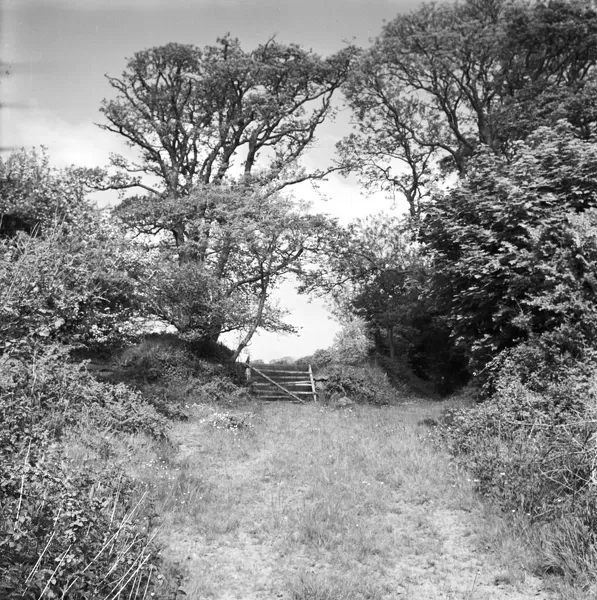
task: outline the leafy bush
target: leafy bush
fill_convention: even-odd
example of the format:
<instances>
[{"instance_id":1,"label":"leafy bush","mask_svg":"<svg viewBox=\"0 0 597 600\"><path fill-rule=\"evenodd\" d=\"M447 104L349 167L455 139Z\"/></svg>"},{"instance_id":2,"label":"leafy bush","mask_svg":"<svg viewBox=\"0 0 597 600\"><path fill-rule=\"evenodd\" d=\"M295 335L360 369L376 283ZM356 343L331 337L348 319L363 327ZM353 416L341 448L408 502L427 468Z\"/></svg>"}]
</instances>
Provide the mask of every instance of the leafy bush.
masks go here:
<instances>
[{"instance_id":1,"label":"leafy bush","mask_svg":"<svg viewBox=\"0 0 597 600\"><path fill-rule=\"evenodd\" d=\"M27 360L12 358L8 353L0 357L0 449L18 446L24 439L31 438L37 440L58 439L67 425L85 419L100 429L133 433L145 432L157 438L165 438L168 423L139 394L123 385L115 386L95 380L82 366L68 362L68 351L58 346L49 346L44 352Z\"/></svg>"},{"instance_id":2,"label":"leafy bush","mask_svg":"<svg viewBox=\"0 0 597 600\"><path fill-rule=\"evenodd\" d=\"M0 597L10 599L32 598L110 598L131 597L140 590L160 591L160 597L174 597L174 589L167 589L163 575L157 577L160 561L157 548L151 543L149 525L142 506L134 502L135 493L134 483L110 466L100 463L78 468L65 457L60 441L67 428L75 423L86 422L92 430L134 433L145 432L156 438L165 439L167 423L139 394L122 385L114 386L96 381L83 367L68 363L68 349L48 345L43 352L28 358L12 356L6 353L0 357L0 462L2 469L0 498Z\"/></svg>"},{"instance_id":3,"label":"leafy bush","mask_svg":"<svg viewBox=\"0 0 597 600\"><path fill-rule=\"evenodd\" d=\"M324 372L325 377L323 385L323 390L326 400L345 396L357 403L365 403L379 405L385 405L394 402L398 391L391 385L387 376L381 369L374 367L360 367L350 366L346 367L331 365Z\"/></svg>"},{"instance_id":4,"label":"leafy bush","mask_svg":"<svg viewBox=\"0 0 597 600\"><path fill-rule=\"evenodd\" d=\"M502 350L547 333L560 343L561 352L579 352L585 344L591 345L597 334L597 283L595 276L597 265L597 147L593 139L585 140L568 124L560 122L552 127L540 127L523 141L515 142L507 159L485 149L471 159L466 177L456 186L434 196L422 229L422 238L434 259L436 271L431 298L445 316L455 342L470 360L471 369L481 370Z\"/></svg>"},{"instance_id":5,"label":"leafy bush","mask_svg":"<svg viewBox=\"0 0 597 600\"><path fill-rule=\"evenodd\" d=\"M13 153L6 159L0 158L0 238L14 236L19 231L30 233L41 233L47 228L51 228L56 219L65 222L77 221L89 210L90 204L84 199L87 181L79 169L58 169L51 166L46 149L42 147L40 151L22 149Z\"/></svg>"},{"instance_id":6,"label":"leafy bush","mask_svg":"<svg viewBox=\"0 0 597 600\"><path fill-rule=\"evenodd\" d=\"M23 443L19 452L0 454L3 466L2 483L0 487L0 597L7 600L47 598L123 598L138 597L145 593L159 593L159 598L176 598L176 582L167 583L161 571L162 565L157 548L151 539L147 510L142 500L135 501L134 485L124 475L108 467L98 472L78 472L65 460L58 447L38 442L27 446Z\"/></svg>"},{"instance_id":7,"label":"leafy bush","mask_svg":"<svg viewBox=\"0 0 597 600\"><path fill-rule=\"evenodd\" d=\"M184 341L170 335L154 338L148 338L136 345L125 349L118 358L115 365L118 372L129 381L138 384L149 384L174 377L191 375L197 367L196 360L189 351Z\"/></svg>"},{"instance_id":8,"label":"leafy bush","mask_svg":"<svg viewBox=\"0 0 597 600\"><path fill-rule=\"evenodd\" d=\"M119 229L105 216L90 212L84 222L73 226L55 224L53 229L47 231L45 237L31 237L21 233L10 239L0 241L0 351L18 346L28 348L58 342L79 346L122 344L125 339L135 336L128 321L144 303L144 288L145 270L152 259L150 255L130 244Z\"/></svg>"},{"instance_id":9,"label":"leafy bush","mask_svg":"<svg viewBox=\"0 0 597 600\"><path fill-rule=\"evenodd\" d=\"M236 373L225 366L199 358L194 354L195 346L173 336L162 336L154 339L148 339L136 346L126 349L117 362L115 378L133 385L139 389L147 400L159 411L168 416L175 416L175 407L195 403L214 403L232 404L243 403L249 400L247 390L239 385L240 381Z\"/></svg>"},{"instance_id":10,"label":"leafy bush","mask_svg":"<svg viewBox=\"0 0 597 600\"><path fill-rule=\"evenodd\" d=\"M597 567L597 498L595 494L595 464L597 432L597 422L595 365L572 363L570 357L552 357L538 344L527 344L505 352L496 360L486 388L489 398L475 408L455 410L446 414L440 433L449 449L471 473L479 491L495 500L507 511L523 513L541 526L540 531L546 534L540 546L550 570L577 577L588 563Z\"/></svg>"},{"instance_id":11,"label":"leafy bush","mask_svg":"<svg viewBox=\"0 0 597 600\"><path fill-rule=\"evenodd\" d=\"M541 394L554 390L554 384L573 385L570 392L580 385L585 386L590 385L597 360L597 354L589 345L576 346L573 352L563 351L560 339L566 333L566 329L559 328L534 338L528 342L502 352L488 364L485 370L476 379L482 383L481 398L489 398L510 381L515 379L532 391ZM578 343L577 339L571 343Z\"/></svg>"}]
</instances>

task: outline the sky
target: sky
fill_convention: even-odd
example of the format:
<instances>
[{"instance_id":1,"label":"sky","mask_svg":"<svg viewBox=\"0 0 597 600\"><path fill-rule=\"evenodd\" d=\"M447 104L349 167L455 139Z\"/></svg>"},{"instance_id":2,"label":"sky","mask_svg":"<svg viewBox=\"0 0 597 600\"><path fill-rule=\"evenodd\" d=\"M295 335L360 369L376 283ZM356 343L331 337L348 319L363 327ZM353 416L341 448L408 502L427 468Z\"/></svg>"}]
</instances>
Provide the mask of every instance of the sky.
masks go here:
<instances>
[{"instance_id":1,"label":"sky","mask_svg":"<svg viewBox=\"0 0 597 600\"><path fill-rule=\"evenodd\" d=\"M104 75L119 76L125 68L126 60L139 50L172 42L208 46L227 33L239 38L246 51L274 36L283 43L297 43L324 56L340 50L349 41L363 47L381 31L383 23L421 4L416 0L0 0L0 58L2 69L0 80L0 145L6 153L11 148L46 146L54 165L107 166L110 153L127 151L119 137L96 127L103 120L99 108L102 100L113 95ZM300 329L300 335L287 336L263 334L254 339L249 351L252 358L268 360L285 356L301 357L330 346L340 325L330 317L325 301L298 296L289 282L278 293L279 300L289 311L288 321ZM307 184L294 189L295 196L312 201L315 209L337 217L343 222L375 212L404 210L399 201L395 204L382 195L370 197L363 195L356 179L331 176L317 193ZM335 143L350 131L350 114L342 110L334 123L324 123L318 133L316 144L304 158L305 167L325 167L332 160ZM101 204L113 202L113 196L99 194L95 199Z\"/></svg>"}]
</instances>

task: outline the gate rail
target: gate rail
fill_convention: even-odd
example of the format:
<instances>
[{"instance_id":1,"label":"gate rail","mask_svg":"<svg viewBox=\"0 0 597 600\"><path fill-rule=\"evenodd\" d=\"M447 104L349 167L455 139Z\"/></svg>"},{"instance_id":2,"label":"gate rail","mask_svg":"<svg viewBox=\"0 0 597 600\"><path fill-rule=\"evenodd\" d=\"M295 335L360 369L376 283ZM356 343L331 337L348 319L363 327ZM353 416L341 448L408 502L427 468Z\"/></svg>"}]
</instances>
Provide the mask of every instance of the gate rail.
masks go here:
<instances>
[{"instance_id":1,"label":"gate rail","mask_svg":"<svg viewBox=\"0 0 597 600\"><path fill-rule=\"evenodd\" d=\"M299 396L312 396L313 401L317 402L317 393L311 365L308 366L308 370L302 370L278 368L269 370L269 374L249 363L245 363L244 366L247 371L247 376L249 377L250 372L254 372L261 379L282 392L286 396L288 396L305 405L305 400ZM308 391L293 391L288 387L297 387L304 386L311 389ZM277 381L273 373L282 375L282 380ZM267 392L267 386L259 390L262 392ZM283 398L270 397L269 399L276 399L283 400ZM295 375L294 379L287 379L293 375ZM264 365L264 370L267 370L267 365Z\"/></svg>"}]
</instances>

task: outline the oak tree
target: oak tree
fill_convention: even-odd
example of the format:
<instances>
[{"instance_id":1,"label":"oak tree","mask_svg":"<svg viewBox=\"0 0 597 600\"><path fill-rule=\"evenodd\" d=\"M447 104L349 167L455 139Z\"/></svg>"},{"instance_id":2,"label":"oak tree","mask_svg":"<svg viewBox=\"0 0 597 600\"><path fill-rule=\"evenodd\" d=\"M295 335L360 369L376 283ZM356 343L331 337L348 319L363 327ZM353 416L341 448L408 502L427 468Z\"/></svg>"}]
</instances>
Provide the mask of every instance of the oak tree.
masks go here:
<instances>
[{"instance_id":1,"label":"oak tree","mask_svg":"<svg viewBox=\"0 0 597 600\"><path fill-rule=\"evenodd\" d=\"M298 163L303 153L313 143L318 126L334 113L332 96L345 80L354 51L349 48L325 59L294 44L285 45L272 39L249 52L242 49L238 40L227 36L202 49L192 45L170 44L136 53L120 78L108 77L118 96L103 103L102 111L107 121L101 127L122 137L140 154L137 161L114 155L112 163L120 173L107 179L98 174L97 185L125 190L136 186L144 192L125 198L115 212L130 226L141 233L168 236L179 266L170 261L171 274L162 273L161 314L175 320L178 326L215 341L224 331L246 329L246 336L239 343L238 351L248 344L257 327L286 328L270 301L271 290L285 272L300 269L300 261L307 248L313 245L323 226L322 217L311 217L278 194L283 187L311 178L320 178L335 167L308 173Z\"/></svg>"},{"instance_id":2,"label":"oak tree","mask_svg":"<svg viewBox=\"0 0 597 600\"><path fill-rule=\"evenodd\" d=\"M345 80L354 51L350 48L325 59L294 44L285 45L272 39L250 51L243 50L238 40L227 36L218 40L216 45L201 49L196 46L172 43L136 53L120 78L108 76L108 81L117 93L116 99L104 100L101 110L108 122L99 126L124 138L140 154L139 161L130 161L120 156L113 157L114 165L133 177L133 181L122 181L123 186L135 183L153 193L172 196L184 195L195 185L222 181L228 175L254 177L282 186L311 177L321 177L323 172L305 173L297 169L297 160L313 141L317 127L333 113L332 96ZM141 175L147 175L154 179L155 185L142 180Z\"/></svg>"},{"instance_id":3,"label":"oak tree","mask_svg":"<svg viewBox=\"0 0 597 600\"><path fill-rule=\"evenodd\" d=\"M120 214L125 220L129 209L134 211L131 222L139 233L156 235L165 256L162 266L153 277L154 312L174 325L182 332L215 342L224 332L245 331L236 349L236 356L248 345L257 328L276 331L291 330L283 321L283 313L271 300L271 293L284 276L301 273L306 261L311 260L328 237L333 224L325 217L308 213L307 208L289 197L248 188L243 185L222 185L197 186L188 196L177 199L162 200L157 197L144 203L144 212L125 203ZM168 234L174 223L183 223L187 234L182 261L178 260L182 250Z\"/></svg>"}]
</instances>

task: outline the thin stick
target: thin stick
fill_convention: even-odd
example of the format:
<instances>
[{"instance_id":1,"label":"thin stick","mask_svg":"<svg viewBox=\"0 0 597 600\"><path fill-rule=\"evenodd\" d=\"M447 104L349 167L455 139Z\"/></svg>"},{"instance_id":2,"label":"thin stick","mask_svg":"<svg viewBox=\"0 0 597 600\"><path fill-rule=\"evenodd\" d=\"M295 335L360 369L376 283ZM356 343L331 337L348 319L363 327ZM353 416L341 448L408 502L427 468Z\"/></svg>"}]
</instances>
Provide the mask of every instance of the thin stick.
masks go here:
<instances>
[{"instance_id":1,"label":"thin stick","mask_svg":"<svg viewBox=\"0 0 597 600\"><path fill-rule=\"evenodd\" d=\"M51 542L56 532L54 529L47 543L42 552L38 558L33 568L28 576L25 581L26 585L29 582L35 572L41 561ZM60 509L61 510L62 506Z\"/></svg>"},{"instance_id":2,"label":"thin stick","mask_svg":"<svg viewBox=\"0 0 597 600\"><path fill-rule=\"evenodd\" d=\"M149 554L138 564L137 568L111 599L111 600L115 600L120 594L124 589L129 582L140 570L149 559L152 556ZM109 600L113 592L112 592L107 595L104 600Z\"/></svg>"},{"instance_id":3,"label":"thin stick","mask_svg":"<svg viewBox=\"0 0 597 600\"><path fill-rule=\"evenodd\" d=\"M45 592L48 588L50 584L56 573L62 564L65 558L72 547L72 543L68 548L63 554L58 564L52 573L47 582L43 590L38 599L39 600L42 598Z\"/></svg>"},{"instance_id":4,"label":"thin stick","mask_svg":"<svg viewBox=\"0 0 597 600\"><path fill-rule=\"evenodd\" d=\"M14 527L17 528L18 520L20 515L20 511L22 504L23 493L24 489L25 473L25 468L23 474L22 473L19 499L17 510ZM28 461L30 452L31 442L32 441L30 438L28 448L25 459L25 467L27 466Z\"/></svg>"},{"instance_id":5,"label":"thin stick","mask_svg":"<svg viewBox=\"0 0 597 600\"><path fill-rule=\"evenodd\" d=\"M75 578L66 589L64 593L68 592L73 585L80 577L83 574L92 566L97 559L106 549L110 544L120 533L125 525L143 500L147 492L145 492L137 504L133 508L129 514L124 517L117 531L106 541L102 547L91 561Z\"/></svg>"},{"instance_id":6,"label":"thin stick","mask_svg":"<svg viewBox=\"0 0 597 600\"><path fill-rule=\"evenodd\" d=\"M113 509L111 514L110 525L113 522L117 505L118 498L120 494L121 489L122 475L122 470L119 475L119 479L117 488L115 496Z\"/></svg>"},{"instance_id":7,"label":"thin stick","mask_svg":"<svg viewBox=\"0 0 597 600\"><path fill-rule=\"evenodd\" d=\"M150 565L150 570L147 579L146 588L145 588L142 600L145 600L148 590L151 578L153 571L153 565Z\"/></svg>"}]
</instances>

